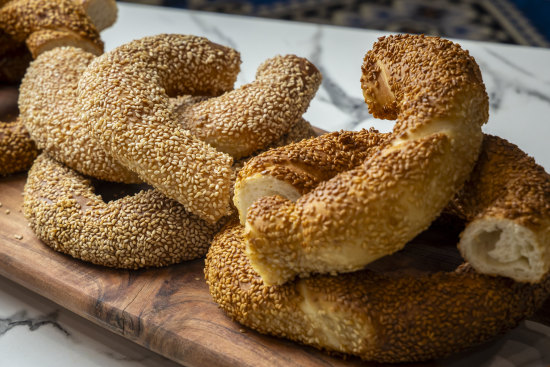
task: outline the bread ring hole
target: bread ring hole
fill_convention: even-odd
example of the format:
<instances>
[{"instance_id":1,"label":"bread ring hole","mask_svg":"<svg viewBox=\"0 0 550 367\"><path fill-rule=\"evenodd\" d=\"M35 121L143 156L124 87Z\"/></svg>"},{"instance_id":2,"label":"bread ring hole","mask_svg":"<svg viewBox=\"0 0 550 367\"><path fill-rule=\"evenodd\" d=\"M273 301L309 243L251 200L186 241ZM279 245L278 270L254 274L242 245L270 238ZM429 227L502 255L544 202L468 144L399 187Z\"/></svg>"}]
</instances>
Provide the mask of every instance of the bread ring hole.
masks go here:
<instances>
[{"instance_id":1,"label":"bread ring hole","mask_svg":"<svg viewBox=\"0 0 550 367\"><path fill-rule=\"evenodd\" d=\"M0 87L0 125L4 123L11 122L15 121L19 114L18 103L18 90L17 86L7 85L2 84Z\"/></svg>"},{"instance_id":2,"label":"bread ring hole","mask_svg":"<svg viewBox=\"0 0 550 367\"><path fill-rule=\"evenodd\" d=\"M454 272L464 261L456 245L459 239L459 227L456 231L438 223L434 223L430 228L421 233L412 240L402 249L390 255L385 256L367 265L367 269L388 274L403 275L401 274L419 275L428 273L445 272Z\"/></svg>"},{"instance_id":3,"label":"bread ring hole","mask_svg":"<svg viewBox=\"0 0 550 367\"><path fill-rule=\"evenodd\" d=\"M93 191L96 195L100 196L102 200L106 203L120 199L128 196L132 196L140 192L140 191L152 189L152 186L144 183L140 184L129 184L110 182L92 178L91 180L91 184Z\"/></svg>"}]
</instances>

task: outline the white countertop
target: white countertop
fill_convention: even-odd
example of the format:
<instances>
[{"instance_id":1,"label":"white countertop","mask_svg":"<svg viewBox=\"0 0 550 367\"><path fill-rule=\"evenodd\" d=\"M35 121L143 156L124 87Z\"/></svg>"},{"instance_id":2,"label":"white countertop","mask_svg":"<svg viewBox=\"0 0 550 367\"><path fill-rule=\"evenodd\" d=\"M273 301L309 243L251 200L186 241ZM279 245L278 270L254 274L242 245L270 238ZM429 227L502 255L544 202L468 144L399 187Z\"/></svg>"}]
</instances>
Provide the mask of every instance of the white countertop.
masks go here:
<instances>
[{"instance_id":1,"label":"white countertop","mask_svg":"<svg viewBox=\"0 0 550 367\"><path fill-rule=\"evenodd\" d=\"M323 72L324 82L305 117L313 124L326 130L355 129L372 126L382 131L391 131L392 122L375 120L369 114L363 101L359 82L361 65L364 54L383 32L204 13L119 3L119 18L116 24L101 34L108 50L136 38L161 33L180 33L206 36L212 41L232 47L240 51L243 62L237 84L253 81L256 68L262 61L277 54L293 53L310 59ZM133 343L111 333L6 279L0 277L0 367L9 366L25 367L30 366L176 366L176 364ZM460 41L464 48L468 49L480 65L491 101L489 122L484 131L506 138L534 157L546 170L550 172L550 150L547 143L550 133L550 50L516 46ZM550 366L550 327L527 321L508 334L459 357L447 361L446 366Z\"/></svg>"}]
</instances>

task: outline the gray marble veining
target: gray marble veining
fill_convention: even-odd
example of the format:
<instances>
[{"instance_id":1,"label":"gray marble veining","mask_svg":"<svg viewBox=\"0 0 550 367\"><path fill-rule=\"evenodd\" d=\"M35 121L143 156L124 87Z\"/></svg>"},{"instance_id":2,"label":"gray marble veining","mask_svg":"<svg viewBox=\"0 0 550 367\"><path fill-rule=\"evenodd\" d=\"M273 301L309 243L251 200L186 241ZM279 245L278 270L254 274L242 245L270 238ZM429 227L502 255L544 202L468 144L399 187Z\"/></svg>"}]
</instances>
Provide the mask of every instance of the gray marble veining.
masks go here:
<instances>
[{"instance_id":1,"label":"gray marble veining","mask_svg":"<svg viewBox=\"0 0 550 367\"><path fill-rule=\"evenodd\" d=\"M21 310L10 316L5 318L0 317L0 337L4 335L14 328L19 327L27 327L29 331L34 331L45 325L50 325L67 336L72 335L58 323L58 312L57 310L49 314L36 317L29 317L26 310Z\"/></svg>"},{"instance_id":2,"label":"gray marble veining","mask_svg":"<svg viewBox=\"0 0 550 367\"><path fill-rule=\"evenodd\" d=\"M309 58L317 67L323 76L323 81L321 87L326 93L327 96L319 95L319 100L333 105L347 116L346 120L341 122L341 129L348 130L355 130L361 122L373 116L369 113L364 100L351 95L346 92L344 87L339 83L337 79L332 76L330 71L324 67L322 60L323 46L323 27L317 27L311 38L312 49Z\"/></svg>"}]
</instances>

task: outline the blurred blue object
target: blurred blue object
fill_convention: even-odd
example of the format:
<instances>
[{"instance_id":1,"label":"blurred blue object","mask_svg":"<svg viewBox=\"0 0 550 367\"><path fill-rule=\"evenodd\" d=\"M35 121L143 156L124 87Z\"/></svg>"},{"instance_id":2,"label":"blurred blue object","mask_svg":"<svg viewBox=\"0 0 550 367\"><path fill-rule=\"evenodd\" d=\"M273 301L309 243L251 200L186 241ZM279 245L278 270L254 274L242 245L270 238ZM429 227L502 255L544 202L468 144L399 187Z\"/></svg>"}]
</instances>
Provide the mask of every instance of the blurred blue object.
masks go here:
<instances>
[{"instance_id":1,"label":"blurred blue object","mask_svg":"<svg viewBox=\"0 0 550 367\"><path fill-rule=\"evenodd\" d=\"M429 0L228 0L124 0L197 10L291 20L401 32L418 33L453 38L509 43L543 47L550 47L550 0L441 0L437 1Z\"/></svg>"}]
</instances>

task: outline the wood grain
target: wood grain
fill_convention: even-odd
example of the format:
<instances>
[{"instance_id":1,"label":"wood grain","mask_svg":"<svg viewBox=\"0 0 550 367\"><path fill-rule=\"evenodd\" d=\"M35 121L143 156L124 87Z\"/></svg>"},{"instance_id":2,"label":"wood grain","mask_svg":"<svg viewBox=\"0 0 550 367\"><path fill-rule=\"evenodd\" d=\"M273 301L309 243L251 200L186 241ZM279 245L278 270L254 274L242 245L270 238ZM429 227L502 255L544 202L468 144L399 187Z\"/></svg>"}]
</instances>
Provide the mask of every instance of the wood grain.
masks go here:
<instances>
[{"instance_id":1,"label":"wood grain","mask_svg":"<svg viewBox=\"0 0 550 367\"><path fill-rule=\"evenodd\" d=\"M344 360L292 342L259 334L232 321L224 315L210 297L203 275L203 259L165 268L134 271L113 270L85 263L53 251L38 240L31 231L22 213L22 193L26 177L23 173L0 179L0 274L52 300L62 306L105 328L186 366L376 366L351 358ZM411 258L422 259L424 265L434 270L444 267L452 267L456 265L455 235L433 230L418 237L407 261ZM532 319L550 325L550 302ZM428 244L448 242L436 251ZM421 365L438 365L434 362Z\"/></svg>"}]
</instances>

